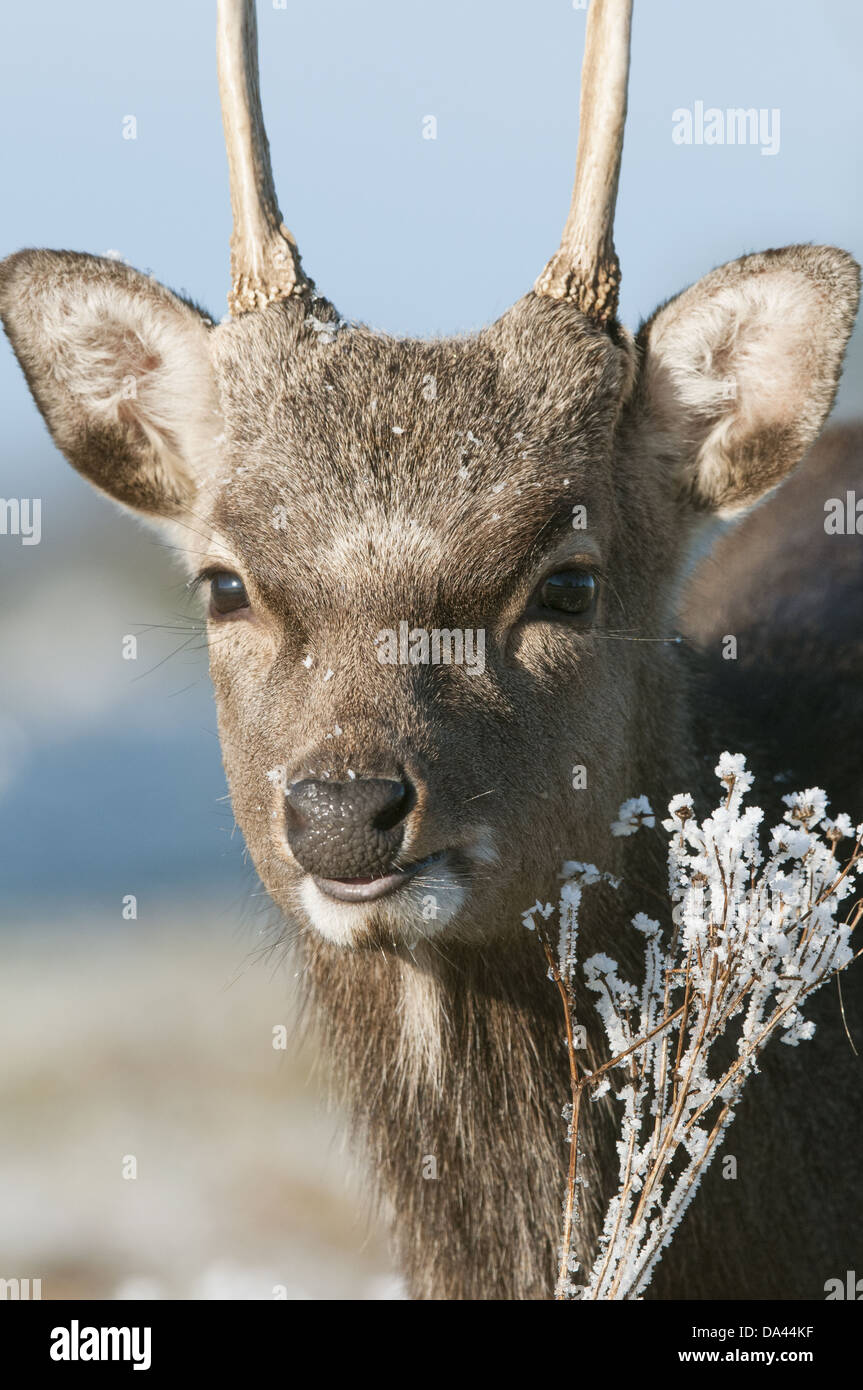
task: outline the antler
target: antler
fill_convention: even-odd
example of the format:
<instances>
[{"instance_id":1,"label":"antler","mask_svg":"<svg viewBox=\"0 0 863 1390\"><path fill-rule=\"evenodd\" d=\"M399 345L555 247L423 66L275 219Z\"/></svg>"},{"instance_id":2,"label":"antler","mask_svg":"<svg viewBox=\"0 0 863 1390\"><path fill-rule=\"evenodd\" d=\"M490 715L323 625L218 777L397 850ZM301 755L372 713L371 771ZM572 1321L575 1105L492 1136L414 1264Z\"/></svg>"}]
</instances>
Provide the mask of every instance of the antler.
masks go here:
<instances>
[{"instance_id":1,"label":"antler","mask_svg":"<svg viewBox=\"0 0 863 1390\"><path fill-rule=\"evenodd\" d=\"M573 195L560 246L535 284L537 294L572 301L581 311L603 325L616 315L620 269L613 242L613 225L626 113L632 0L591 0L587 21L584 57L582 67L578 149Z\"/></svg>"},{"instance_id":2,"label":"antler","mask_svg":"<svg viewBox=\"0 0 863 1390\"><path fill-rule=\"evenodd\" d=\"M275 191L261 106L257 50L257 26L254 0L218 0L217 51L220 96L228 161L233 223L231 243L232 288L227 300L232 316L264 307L269 303L313 288L303 271L297 245L281 218Z\"/></svg>"}]
</instances>

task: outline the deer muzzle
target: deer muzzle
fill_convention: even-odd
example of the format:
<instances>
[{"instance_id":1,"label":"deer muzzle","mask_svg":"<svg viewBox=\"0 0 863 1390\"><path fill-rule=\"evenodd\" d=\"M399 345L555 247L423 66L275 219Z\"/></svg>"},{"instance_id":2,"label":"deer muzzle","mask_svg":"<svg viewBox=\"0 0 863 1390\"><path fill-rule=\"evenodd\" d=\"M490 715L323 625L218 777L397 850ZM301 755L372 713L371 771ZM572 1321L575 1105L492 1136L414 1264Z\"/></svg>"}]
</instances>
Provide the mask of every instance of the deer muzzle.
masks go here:
<instances>
[{"instance_id":1,"label":"deer muzzle","mask_svg":"<svg viewBox=\"0 0 863 1390\"><path fill-rule=\"evenodd\" d=\"M406 819L416 802L416 792L408 779L358 778L346 781L307 779L290 784L285 793L286 836L292 855L301 867L316 878L360 888L372 881L381 881L381 891L386 891L382 881L396 873L395 860L403 841Z\"/></svg>"}]
</instances>

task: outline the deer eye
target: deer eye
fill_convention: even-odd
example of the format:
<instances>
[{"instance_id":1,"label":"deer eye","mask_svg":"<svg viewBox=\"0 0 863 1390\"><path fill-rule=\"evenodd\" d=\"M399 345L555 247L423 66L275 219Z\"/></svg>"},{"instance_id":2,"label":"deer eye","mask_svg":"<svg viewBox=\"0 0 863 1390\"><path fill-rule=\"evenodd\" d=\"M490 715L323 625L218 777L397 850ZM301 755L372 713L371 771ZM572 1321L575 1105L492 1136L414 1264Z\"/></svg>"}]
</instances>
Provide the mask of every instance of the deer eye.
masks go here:
<instances>
[{"instance_id":1,"label":"deer eye","mask_svg":"<svg viewBox=\"0 0 863 1390\"><path fill-rule=\"evenodd\" d=\"M597 585L594 575L585 570L564 570L551 575L545 580L538 592L536 607L570 615L586 615L593 608L596 599Z\"/></svg>"},{"instance_id":2,"label":"deer eye","mask_svg":"<svg viewBox=\"0 0 863 1390\"><path fill-rule=\"evenodd\" d=\"M230 614L249 607L249 599L244 584L237 574L226 571L220 571L210 576L210 615L223 615Z\"/></svg>"}]
</instances>

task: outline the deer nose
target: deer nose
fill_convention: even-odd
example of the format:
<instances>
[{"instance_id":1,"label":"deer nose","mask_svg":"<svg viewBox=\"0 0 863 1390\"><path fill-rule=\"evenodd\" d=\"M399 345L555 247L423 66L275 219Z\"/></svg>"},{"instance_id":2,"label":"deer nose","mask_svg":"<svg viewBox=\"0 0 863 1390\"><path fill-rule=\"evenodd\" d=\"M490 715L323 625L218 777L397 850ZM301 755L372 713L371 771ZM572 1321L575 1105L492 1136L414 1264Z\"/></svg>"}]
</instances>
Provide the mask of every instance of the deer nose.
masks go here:
<instances>
[{"instance_id":1,"label":"deer nose","mask_svg":"<svg viewBox=\"0 0 863 1390\"><path fill-rule=\"evenodd\" d=\"M325 879L356 879L371 878L388 873L403 837L405 819L416 800L413 785L406 779L362 778L343 782L307 779L292 783L285 793L286 834L292 854L306 872Z\"/></svg>"}]
</instances>

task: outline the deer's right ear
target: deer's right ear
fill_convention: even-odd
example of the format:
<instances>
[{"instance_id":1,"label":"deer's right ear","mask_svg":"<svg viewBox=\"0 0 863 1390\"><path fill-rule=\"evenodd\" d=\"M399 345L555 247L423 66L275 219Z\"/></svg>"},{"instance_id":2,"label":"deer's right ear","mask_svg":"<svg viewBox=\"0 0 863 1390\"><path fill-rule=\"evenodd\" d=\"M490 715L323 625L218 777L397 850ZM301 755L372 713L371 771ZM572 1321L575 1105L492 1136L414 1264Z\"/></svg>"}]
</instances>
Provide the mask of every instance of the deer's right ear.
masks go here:
<instances>
[{"instance_id":1,"label":"deer's right ear","mask_svg":"<svg viewBox=\"0 0 863 1390\"><path fill-rule=\"evenodd\" d=\"M23 251L0 263L0 316L37 404L58 447L77 470L114 499L151 517L172 518L181 516L212 467L216 439L220 431L217 390L210 360L208 334L211 323L201 312L148 277L116 261L68 252Z\"/></svg>"}]
</instances>

